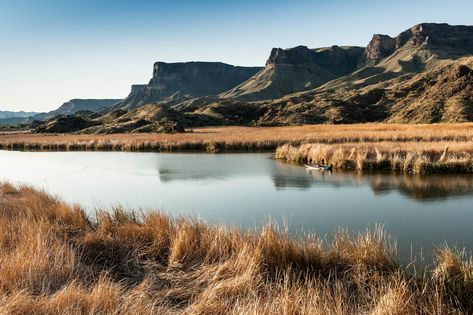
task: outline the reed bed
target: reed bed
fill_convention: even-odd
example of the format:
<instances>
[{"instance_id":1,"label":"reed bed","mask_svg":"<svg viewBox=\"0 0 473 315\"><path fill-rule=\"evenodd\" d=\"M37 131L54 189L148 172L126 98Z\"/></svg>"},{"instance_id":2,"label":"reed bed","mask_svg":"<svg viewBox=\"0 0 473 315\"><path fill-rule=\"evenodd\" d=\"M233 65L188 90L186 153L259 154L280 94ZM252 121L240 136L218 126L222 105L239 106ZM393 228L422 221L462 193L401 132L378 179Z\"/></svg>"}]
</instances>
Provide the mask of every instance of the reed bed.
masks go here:
<instances>
[{"instance_id":1,"label":"reed bed","mask_svg":"<svg viewBox=\"0 0 473 315\"><path fill-rule=\"evenodd\" d=\"M286 144L297 145L307 143L322 143L326 144L343 143L354 143L390 141L395 142L438 142L445 141L468 142L473 141L473 123L458 124L401 125L397 124L365 124L343 125L315 125L276 127L235 127L197 128L181 134L121 134L101 135L8 133L0 134L0 149L7 150L46 151L83 151L87 150L114 151L143 151L164 152L187 151L216 152L236 152L273 151L279 146Z\"/></svg>"},{"instance_id":2,"label":"reed bed","mask_svg":"<svg viewBox=\"0 0 473 315\"><path fill-rule=\"evenodd\" d=\"M446 247L438 248L434 265L423 269L413 264L404 267L397 262L395 242L379 228L354 235L340 229L331 242L308 233L295 240L272 223L257 231L240 231L231 227L207 225L200 221L181 217L174 218L160 212L152 211L138 213L116 208L108 212L98 211L94 218L88 217L80 206L67 204L35 188L1 183L0 189L0 313L5 314L421 314L457 314L473 312L473 262L465 254Z\"/></svg>"},{"instance_id":3,"label":"reed bed","mask_svg":"<svg viewBox=\"0 0 473 315\"><path fill-rule=\"evenodd\" d=\"M277 148L275 157L279 159L303 163L323 163L331 164L337 169L367 171L365 170L388 171L399 173L425 174L438 173L473 173L473 142L457 142L453 141L431 142L399 142L385 141L374 144L370 143L323 144L304 144L297 146L287 144Z\"/></svg>"}]
</instances>

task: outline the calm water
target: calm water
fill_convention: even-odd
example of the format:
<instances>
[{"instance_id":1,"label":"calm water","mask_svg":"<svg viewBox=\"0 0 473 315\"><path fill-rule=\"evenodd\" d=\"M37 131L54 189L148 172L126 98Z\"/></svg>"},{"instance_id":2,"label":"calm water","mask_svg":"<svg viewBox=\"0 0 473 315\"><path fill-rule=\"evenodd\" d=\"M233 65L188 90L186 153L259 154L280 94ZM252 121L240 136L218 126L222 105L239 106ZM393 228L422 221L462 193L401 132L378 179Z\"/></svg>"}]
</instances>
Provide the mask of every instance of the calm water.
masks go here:
<instances>
[{"instance_id":1,"label":"calm water","mask_svg":"<svg viewBox=\"0 0 473 315\"><path fill-rule=\"evenodd\" d=\"M412 242L415 253L422 248L429 253L433 245L447 243L473 250L473 176L433 176L429 177L388 175L382 174L366 175L338 172L328 173L309 171L302 167L273 160L269 154L173 154L106 152L18 152L0 151L0 180L6 180L39 186L67 201L83 204L90 213L98 207L108 207L119 204L134 209L162 209L173 214L190 214L210 222L229 223L242 228L252 228L266 222L271 218L280 222L286 220L292 234L305 230L312 230L319 234L326 234L341 226L356 231L371 227L378 223L384 224L386 230L398 239L398 248L401 255L410 255Z\"/></svg>"}]
</instances>

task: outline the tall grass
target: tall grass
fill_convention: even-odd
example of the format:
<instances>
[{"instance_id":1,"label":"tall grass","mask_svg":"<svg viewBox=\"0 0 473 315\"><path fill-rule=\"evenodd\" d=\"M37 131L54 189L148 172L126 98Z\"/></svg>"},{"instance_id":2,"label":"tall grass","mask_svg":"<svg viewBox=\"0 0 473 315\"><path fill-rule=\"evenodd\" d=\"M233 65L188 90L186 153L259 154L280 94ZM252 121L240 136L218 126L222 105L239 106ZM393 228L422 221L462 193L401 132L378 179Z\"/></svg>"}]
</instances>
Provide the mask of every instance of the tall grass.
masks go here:
<instances>
[{"instance_id":1,"label":"tall grass","mask_svg":"<svg viewBox=\"0 0 473 315\"><path fill-rule=\"evenodd\" d=\"M318 163L323 160L327 163L333 164L334 168L349 170L373 170L390 171L398 173L426 174L433 173L473 173L473 142L461 142L446 141L442 142L382 142L374 144L368 143L324 144L304 144L296 146L286 144L277 148L275 157L283 160L308 163Z\"/></svg>"},{"instance_id":2,"label":"tall grass","mask_svg":"<svg viewBox=\"0 0 473 315\"><path fill-rule=\"evenodd\" d=\"M297 239L290 238L285 231L270 223L260 230L243 232L230 227L207 225L197 220L170 217L160 212L133 213L117 208L107 212L98 212L94 218L88 218L79 206L72 206L33 188L2 183L0 189L0 313L5 314L277 314L451 314L473 311L473 265L470 258L463 253L446 248L439 249L435 264L429 269L402 266L397 263L395 242L380 229L353 235L341 229L330 242L313 235L306 235Z\"/></svg>"},{"instance_id":3,"label":"tall grass","mask_svg":"<svg viewBox=\"0 0 473 315\"><path fill-rule=\"evenodd\" d=\"M387 141L396 142L435 142L444 141L467 142L473 141L473 124L468 122L463 124L404 125L388 124L329 125L316 125L277 127L235 127L203 128L195 129L183 134L121 134L101 135L8 133L0 134L0 149L8 150L59 151L89 150L116 151L193 151L216 152L243 151L272 151L284 144L297 145L307 143L320 143L324 144L373 142Z\"/></svg>"}]
</instances>

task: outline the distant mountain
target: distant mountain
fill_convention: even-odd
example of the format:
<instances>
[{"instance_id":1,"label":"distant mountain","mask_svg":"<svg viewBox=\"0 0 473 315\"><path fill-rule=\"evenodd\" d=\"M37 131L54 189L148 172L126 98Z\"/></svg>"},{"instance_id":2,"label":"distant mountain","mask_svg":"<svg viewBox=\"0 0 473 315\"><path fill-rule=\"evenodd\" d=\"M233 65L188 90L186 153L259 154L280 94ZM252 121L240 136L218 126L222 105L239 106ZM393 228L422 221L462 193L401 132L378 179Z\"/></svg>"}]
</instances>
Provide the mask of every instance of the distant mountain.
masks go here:
<instances>
[{"instance_id":1,"label":"distant mountain","mask_svg":"<svg viewBox=\"0 0 473 315\"><path fill-rule=\"evenodd\" d=\"M33 119L40 120L44 120L53 117L57 115L69 115L74 114L78 112L85 111L97 112L108 108L121 101L121 99L73 99L64 103L57 109L46 113L42 113L32 116Z\"/></svg>"},{"instance_id":2,"label":"distant mountain","mask_svg":"<svg viewBox=\"0 0 473 315\"><path fill-rule=\"evenodd\" d=\"M0 126L5 125L28 124L31 120L30 117L39 113L35 112L15 111L0 111Z\"/></svg>"},{"instance_id":3,"label":"distant mountain","mask_svg":"<svg viewBox=\"0 0 473 315\"><path fill-rule=\"evenodd\" d=\"M32 116L36 114L37 114L37 112L33 112L17 111L0 111L0 119L11 118L22 118Z\"/></svg>"},{"instance_id":4,"label":"distant mountain","mask_svg":"<svg viewBox=\"0 0 473 315\"><path fill-rule=\"evenodd\" d=\"M315 88L329 81L355 71L364 52L364 48L360 47L344 47L334 46L327 48L310 49L305 46L300 46L289 49L273 48L269 58L266 63L265 68L246 81L230 90L219 95L223 98L230 98L247 101L254 101L279 98L285 95Z\"/></svg>"},{"instance_id":5,"label":"distant mountain","mask_svg":"<svg viewBox=\"0 0 473 315\"><path fill-rule=\"evenodd\" d=\"M60 107L53 111L41 113L31 112L0 112L0 125L13 125L20 124L27 125L35 121L44 121L55 116L62 115L70 115L85 112L90 112L92 113L107 109L122 100L120 99L73 99L64 103Z\"/></svg>"},{"instance_id":6,"label":"distant mountain","mask_svg":"<svg viewBox=\"0 0 473 315\"><path fill-rule=\"evenodd\" d=\"M113 108L132 109L148 104L158 102L170 104L176 104L182 101L202 96L217 95L245 81L261 69L260 67L239 67L217 62L195 62L175 63L155 62L153 69L153 77L147 85L137 85L133 86L130 95Z\"/></svg>"}]
</instances>

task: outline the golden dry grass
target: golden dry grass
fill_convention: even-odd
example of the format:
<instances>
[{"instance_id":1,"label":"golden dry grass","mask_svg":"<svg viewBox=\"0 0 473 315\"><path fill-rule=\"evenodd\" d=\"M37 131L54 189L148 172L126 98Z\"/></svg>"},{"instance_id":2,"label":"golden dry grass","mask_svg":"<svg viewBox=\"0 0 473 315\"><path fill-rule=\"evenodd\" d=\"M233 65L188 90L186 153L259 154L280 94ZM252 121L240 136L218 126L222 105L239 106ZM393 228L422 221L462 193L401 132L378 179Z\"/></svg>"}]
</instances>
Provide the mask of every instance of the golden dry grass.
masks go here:
<instances>
[{"instance_id":1,"label":"golden dry grass","mask_svg":"<svg viewBox=\"0 0 473 315\"><path fill-rule=\"evenodd\" d=\"M423 270L411 266L405 269L396 262L395 243L379 229L358 234L339 231L331 242L309 235L294 240L270 223L259 232L252 231L244 232L224 226L211 226L192 219L172 218L160 212L137 214L118 209L108 212L100 212L92 219L87 217L79 206L70 206L42 192L29 187L2 183L0 189L0 314L273 314L458 314L473 311L473 263L464 253L442 248L437 253L436 263L431 269Z\"/></svg>"},{"instance_id":2,"label":"golden dry grass","mask_svg":"<svg viewBox=\"0 0 473 315\"><path fill-rule=\"evenodd\" d=\"M234 127L198 128L184 134L122 134L100 135L76 135L68 134L62 135L19 133L8 133L0 134L0 149L17 150L49 150L53 151L80 150L108 150L131 151L177 151L190 150L211 152L272 150L281 145L289 143L295 145L306 143L329 143L378 142L383 141L406 142L447 141L467 142L473 140L473 122L462 124L436 124L418 125L384 124L323 125L314 125L279 127Z\"/></svg>"},{"instance_id":3,"label":"golden dry grass","mask_svg":"<svg viewBox=\"0 0 473 315\"><path fill-rule=\"evenodd\" d=\"M384 141L376 143L364 142L336 144L324 144L314 143L295 146L287 144L277 148L275 157L279 159L304 163L319 163L323 160L326 164L332 164L334 168L338 169L366 171L371 170L391 171L398 173L426 174L433 173L473 173L473 141L428 141L406 142Z\"/></svg>"}]
</instances>

